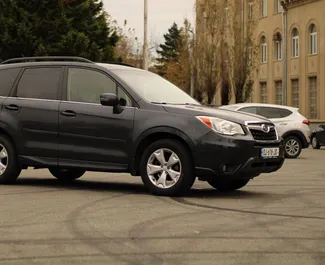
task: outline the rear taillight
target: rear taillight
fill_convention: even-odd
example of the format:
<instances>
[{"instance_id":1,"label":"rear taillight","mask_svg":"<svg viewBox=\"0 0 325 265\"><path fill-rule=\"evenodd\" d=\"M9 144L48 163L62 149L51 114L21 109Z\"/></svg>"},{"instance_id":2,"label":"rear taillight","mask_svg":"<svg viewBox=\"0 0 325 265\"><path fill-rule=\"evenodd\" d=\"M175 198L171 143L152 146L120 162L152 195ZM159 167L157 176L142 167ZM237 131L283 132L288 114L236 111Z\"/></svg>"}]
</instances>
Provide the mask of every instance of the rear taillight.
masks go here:
<instances>
[{"instance_id":1,"label":"rear taillight","mask_svg":"<svg viewBox=\"0 0 325 265\"><path fill-rule=\"evenodd\" d=\"M309 126L310 125L310 121L308 120L303 120L303 123Z\"/></svg>"}]
</instances>

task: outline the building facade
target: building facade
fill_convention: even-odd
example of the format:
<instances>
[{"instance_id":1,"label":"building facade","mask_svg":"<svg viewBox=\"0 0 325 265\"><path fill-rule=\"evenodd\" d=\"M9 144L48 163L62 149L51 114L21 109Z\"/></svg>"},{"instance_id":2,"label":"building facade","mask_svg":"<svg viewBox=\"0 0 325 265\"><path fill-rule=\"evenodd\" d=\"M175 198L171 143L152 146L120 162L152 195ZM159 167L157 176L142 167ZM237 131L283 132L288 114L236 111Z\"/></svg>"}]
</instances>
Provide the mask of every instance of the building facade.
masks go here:
<instances>
[{"instance_id":1,"label":"building facade","mask_svg":"<svg viewBox=\"0 0 325 265\"><path fill-rule=\"evenodd\" d=\"M259 49L257 61L254 71L254 84L250 102L281 104L292 106L299 108L301 113L307 117L313 122L325 122L325 18L324 14L325 6L325 0L241 0L243 11L242 13L244 22L250 19L254 5L258 5L259 15L255 32L255 38ZM197 22L200 18L200 14L197 14Z\"/></svg>"}]
</instances>

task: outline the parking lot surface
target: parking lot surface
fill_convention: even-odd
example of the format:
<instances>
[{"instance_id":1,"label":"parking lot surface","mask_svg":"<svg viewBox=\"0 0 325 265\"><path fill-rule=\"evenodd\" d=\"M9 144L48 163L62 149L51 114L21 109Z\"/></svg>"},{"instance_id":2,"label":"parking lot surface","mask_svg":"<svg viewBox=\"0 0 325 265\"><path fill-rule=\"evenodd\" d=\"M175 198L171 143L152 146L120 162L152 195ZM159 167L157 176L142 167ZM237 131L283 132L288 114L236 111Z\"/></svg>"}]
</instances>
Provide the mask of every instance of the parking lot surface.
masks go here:
<instances>
[{"instance_id":1,"label":"parking lot surface","mask_svg":"<svg viewBox=\"0 0 325 265\"><path fill-rule=\"evenodd\" d=\"M61 264L109 264L138 265L187 264L228 265L232 264L295 265L325 265L325 150L315 150L309 149L303 151L299 159L286 160L284 167L278 172L261 176L251 182L244 188L233 193L219 194L206 183L197 181L193 187L189 196L180 198L156 197L147 193L140 179L124 174L88 173L80 179L68 185L61 184L49 174L47 170L25 170L15 185L0 186L0 264Z\"/></svg>"}]
</instances>

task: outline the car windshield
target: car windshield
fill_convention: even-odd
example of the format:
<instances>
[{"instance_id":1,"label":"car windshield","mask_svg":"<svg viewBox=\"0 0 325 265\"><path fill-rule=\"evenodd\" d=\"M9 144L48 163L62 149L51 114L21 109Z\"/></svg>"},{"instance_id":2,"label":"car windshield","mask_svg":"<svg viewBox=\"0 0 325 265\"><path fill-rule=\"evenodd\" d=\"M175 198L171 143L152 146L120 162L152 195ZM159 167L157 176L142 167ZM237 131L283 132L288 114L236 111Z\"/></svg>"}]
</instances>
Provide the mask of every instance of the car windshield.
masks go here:
<instances>
[{"instance_id":1,"label":"car windshield","mask_svg":"<svg viewBox=\"0 0 325 265\"><path fill-rule=\"evenodd\" d=\"M135 70L113 69L112 72L121 79L129 86L137 92L146 100L153 103L160 104L179 104L202 105L194 99L189 95L179 88L170 82L156 74L152 73L148 71Z\"/></svg>"}]
</instances>

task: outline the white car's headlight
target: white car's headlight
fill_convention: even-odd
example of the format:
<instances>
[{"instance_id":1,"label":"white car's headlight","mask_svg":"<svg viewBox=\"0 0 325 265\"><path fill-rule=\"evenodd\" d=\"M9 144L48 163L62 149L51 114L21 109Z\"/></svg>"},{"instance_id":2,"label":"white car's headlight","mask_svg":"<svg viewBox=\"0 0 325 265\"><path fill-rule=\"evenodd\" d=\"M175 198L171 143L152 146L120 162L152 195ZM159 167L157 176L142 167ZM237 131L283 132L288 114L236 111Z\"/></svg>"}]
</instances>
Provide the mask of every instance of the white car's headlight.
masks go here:
<instances>
[{"instance_id":1,"label":"white car's headlight","mask_svg":"<svg viewBox=\"0 0 325 265\"><path fill-rule=\"evenodd\" d=\"M203 116L197 116L198 119L207 126L215 131L220 134L233 136L231 135L245 135L245 133L240 125L236 123L229 121L213 117Z\"/></svg>"}]
</instances>

